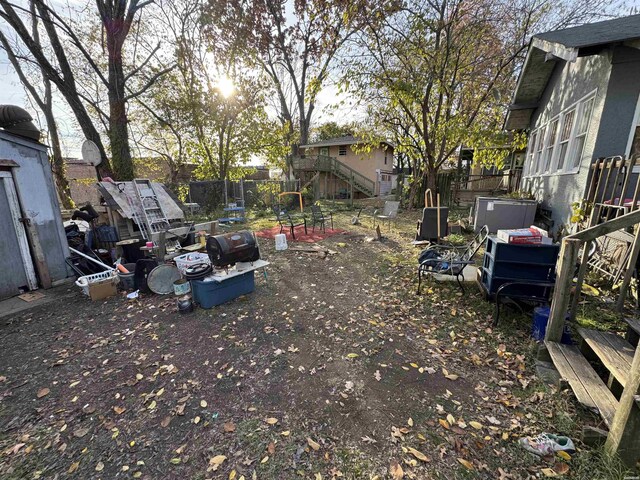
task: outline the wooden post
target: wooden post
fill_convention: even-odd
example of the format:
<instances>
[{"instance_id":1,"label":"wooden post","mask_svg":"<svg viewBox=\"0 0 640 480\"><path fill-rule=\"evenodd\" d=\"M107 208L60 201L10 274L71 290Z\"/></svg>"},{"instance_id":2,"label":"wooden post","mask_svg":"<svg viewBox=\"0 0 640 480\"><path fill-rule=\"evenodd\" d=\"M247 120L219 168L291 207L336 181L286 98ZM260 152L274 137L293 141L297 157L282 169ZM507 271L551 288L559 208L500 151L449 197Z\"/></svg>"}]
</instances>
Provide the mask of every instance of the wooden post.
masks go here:
<instances>
[{"instance_id":1,"label":"wooden post","mask_svg":"<svg viewBox=\"0 0 640 480\"><path fill-rule=\"evenodd\" d=\"M631 467L635 466L636 462L640 459L640 397L638 394L640 387L640 348L637 348L633 359L628 378L617 409L611 425L610 430L605 446L605 450L611 454L617 454L625 464Z\"/></svg>"},{"instance_id":2,"label":"wooden post","mask_svg":"<svg viewBox=\"0 0 640 480\"><path fill-rule=\"evenodd\" d=\"M626 295L631 278L634 271L640 250L640 225L636 225L636 232L630 255L620 291L616 306L616 310L620 313L623 309Z\"/></svg>"},{"instance_id":3,"label":"wooden post","mask_svg":"<svg viewBox=\"0 0 640 480\"><path fill-rule=\"evenodd\" d=\"M560 342L564 328L565 319L571 298L571 290L576 261L578 257L579 249L581 241L570 238L565 238L562 243L558 271L551 309L546 331L545 341L554 342Z\"/></svg>"},{"instance_id":4,"label":"wooden post","mask_svg":"<svg viewBox=\"0 0 640 480\"><path fill-rule=\"evenodd\" d=\"M352 171L351 175L350 190L350 205L353 206L354 202L354 197L353 199L354 194L353 181L354 183L353 173Z\"/></svg>"},{"instance_id":5,"label":"wooden post","mask_svg":"<svg viewBox=\"0 0 640 480\"><path fill-rule=\"evenodd\" d=\"M588 254L592 241L588 241L584 243L578 274L575 287L575 292L571 304L569 321L574 321L576 315L577 307L581 294L581 290L588 264Z\"/></svg>"}]
</instances>

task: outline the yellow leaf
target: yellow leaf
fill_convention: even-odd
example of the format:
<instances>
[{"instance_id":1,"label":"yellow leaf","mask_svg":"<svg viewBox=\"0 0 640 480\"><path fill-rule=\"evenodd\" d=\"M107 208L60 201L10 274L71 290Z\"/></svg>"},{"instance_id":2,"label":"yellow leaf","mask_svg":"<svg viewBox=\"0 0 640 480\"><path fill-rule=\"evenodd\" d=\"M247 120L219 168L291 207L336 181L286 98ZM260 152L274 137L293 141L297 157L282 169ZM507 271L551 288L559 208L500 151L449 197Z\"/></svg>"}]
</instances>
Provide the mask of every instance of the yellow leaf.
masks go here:
<instances>
[{"instance_id":1,"label":"yellow leaf","mask_svg":"<svg viewBox=\"0 0 640 480\"><path fill-rule=\"evenodd\" d=\"M260 463L264 464L264 463L268 462L269 458L269 456L265 456L264 459L263 457Z\"/></svg>"},{"instance_id":2,"label":"yellow leaf","mask_svg":"<svg viewBox=\"0 0 640 480\"><path fill-rule=\"evenodd\" d=\"M419 368L419 365L415 363L410 363L410 365L414 368Z\"/></svg>"},{"instance_id":3,"label":"yellow leaf","mask_svg":"<svg viewBox=\"0 0 640 480\"><path fill-rule=\"evenodd\" d=\"M156 406L157 405L155 400L153 400L149 405L147 408L151 410L155 408Z\"/></svg>"},{"instance_id":4,"label":"yellow leaf","mask_svg":"<svg viewBox=\"0 0 640 480\"><path fill-rule=\"evenodd\" d=\"M202 408L206 408L208 404L207 403L205 400L201 400L200 405Z\"/></svg>"},{"instance_id":5,"label":"yellow leaf","mask_svg":"<svg viewBox=\"0 0 640 480\"><path fill-rule=\"evenodd\" d=\"M452 416L454 415L448 414L446 418L449 424L452 425L456 423L455 419L456 418Z\"/></svg>"},{"instance_id":6,"label":"yellow leaf","mask_svg":"<svg viewBox=\"0 0 640 480\"><path fill-rule=\"evenodd\" d=\"M216 455L209 460L209 464L212 465L221 465L227 458L226 456L222 455Z\"/></svg>"},{"instance_id":7,"label":"yellow leaf","mask_svg":"<svg viewBox=\"0 0 640 480\"><path fill-rule=\"evenodd\" d=\"M540 470L546 477L555 477L559 476L553 469L549 468L544 468Z\"/></svg>"},{"instance_id":8,"label":"yellow leaf","mask_svg":"<svg viewBox=\"0 0 640 480\"><path fill-rule=\"evenodd\" d=\"M410 453L418 459L425 462L429 462L430 460L428 457L421 452L411 447L407 447L408 452Z\"/></svg>"},{"instance_id":9,"label":"yellow leaf","mask_svg":"<svg viewBox=\"0 0 640 480\"><path fill-rule=\"evenodd\" d=\"M307 437L307 442L310 447L314 450L316 451L320 449L320 445L309 437Z\"/></svg>"},{"instance_id":10,"label":"yellow leaf","mask_svg":"<svg viewBox=\"0 0 640 480\"><path fill-rule=\"evenodd\" d=\"M155 397L157 397L161 396L164 392L165 391L164 386L162 389L161 387L155 395L157 396Z\"/></svg>"},{"instance_id":11,"label":"yellow leaf","mask_svg":"<svg viewBox=\"0 0 640 480\"><path fill-rule=\"evenodd\" d=\"M409 418L407 422L407 424L411 427L415 426L414 425L414 422L412 418Z\"/></svg>"},{"instance_id":12,"label":"yellow leaf","mask_svg":"<svg viewBox=\"0 0 640 480\"><path fill-rule=\"evenodd\" d=\"M483 425L480 423L476 421L470 421L469 424L470 425L475 429L479 430L479 429L483 428Z\"/></svg>"},{"instance_id":13,"label":"yellow leaf","mask_svg":"<svg viewBox=\"0 0 640 480\"><path fill-rule=\"evenodd\" d=\"M76 386L81 382L79 381L76 381L72 382L69 386L69 388L72 388Z\"/></svg>"},{"instance_id":14,"label":"yellow leaf","mask_svg":"<svg viewBox=\"0 0 640 480\"><path fill-rule=\"evenodd\" d=\"M279 434L286 437L290 435L290 431L286 430L288 431L284 431Z\"/></svg>"},{"instance_id":15,"label":"yellow leaf","mask_svg":"<svg viewBox=\"0 0 640 480\"><path fill-rule=\"evenodd\" d=\"M193 424L198 424L200 421L201 420L199 416L196 416L193 421L195 423Z\"/></svg>"},{"instance_id":16,"label":"yellow leaf","mask_svg":"<svg viewBox=\"0 0 640 480\"><path fill-rule=\"evenodd\" d=\"M143 379L144 378L142 374L138 373L137 375L136 373L136 379L139 381Z\"/></svg>"},{"instance_id":17,"label":"yellow leaf","mask_svg":"<svg viewBox=\"0 0 640 480\"><path fill-rule=\"evenodd\" d=\"M557 452L556 452L558 456L568 461L569 460L571 460L571 455L569 454L565 451L559 451Z\"/></svg>"},{"instance_id":18,"label":"yellow leaf","mask_svg":"<svg viewBox=\"0 0 640 480\"><path fill-rule=\"evenodd\" d=\"M450 429L450 424L446 421L448 420L440 419L439 420L440 425L446 429Z\"/></svg>"},{"instance_id":19,"label":"yellow leaf","mask_svg":"<svg viewBox=\"0 0 640 480\"><path fill-rule=\"evenodd\" d=\"M236 471L235 469L233 470L229 473L229 480L234 480L236 477Z\"/></svg>"},{"instance_id":20,"label":"yellow leaf","mask_svg":"<svg viewBox=\"0 0 640 480\"><path fill-rule=\"evenodd\" d=\"M104 463L102 462L98 462L95 468L95 471L100 472L104 469Z\"/></svg>"},{"instance_id":21,"label":"yellow leaf","mask_svg":"<svg viewBox=\"0 0 640 480\"><path fill-rule=\"evenodd\" d=\"M472 463L465 459L461 458L457 458L458 462L463 465L463 466L469 470L474 470L474 467Z\"/></svg>"},{"instance_id":22,"label":"yellow leaf","mask_svg":"<svg viewBox=\"0 0 640 480\"><path fill-rule=\"evenodd\" d=\"M507 432L503 432L501 436L502 440L508 440L509 436L509 433Z\"/></svg>"},{"instance_id":23,"label":"yellow leaf","mask_svg":"<svg viewBox=\"0 0 640 480\"><path fill-rule=\"evenodd\" d=\"M126 409L125 407L115 406L114 405L113 409L115 413L119 415L123 413Z\"/></svg>"},{"instance_id":24,"label":"yellow leaf","mask_svg":"<svg viewBox=\"0 0 640 480\"><path fill-rule=\"evenodd\" d=\"M355 353L350 353L346 355L347 358L352 359L359 357L359 355Z\"/></svg>"},{"instance_id":25,"label":"yellow leaf","mask_svg":"<svg viewBox=\"0 0 640 480\"><path fill-rule=\"evenodd\" d=\"M453 381L457 380L459 377L458 375L454 374L447 374L449 375L445 375L445 379L446 378Z\"/></svg>"},{"instance_id":26,"label":"yellow leaf","mask_svg":"<svg viewBox=\"0 0 640 480\"><path fill-rule=\"evenodd\" d=\"M140 478L142 476L142 472L140 471L136 471L135 473L134 471L133 478Z\"/></svg>"},{"instance_id":27,"label":"yellow leaf","mask_svg":"<svg viewBox=\"0 0 640 480\"><path fill-rule=\"evenodd\" d=\"M278 419L274 418L275 417L271 417L266 419L266 423L270 425L274 425L278 423Z\"/></svg>"},{"instance_id":28,"label":"yellow leaf","mask_svg":"<svg viewBox=\"0 0 640 480\"><path fill-rule=\"evenodd\" d=\"M72 463L72 464L68 470L68 474L72 474L73 473L78 469L80 462L78 462L80 461Z\"/></svg>"},{"instance_id":29,"label":"yellow leaf","mask_svg":"<svg viewBox=\"0 0 640 480\"><path fill-rule=\"evenodd\" d=\"M181 463L181 459L179 458L172 458L170 461L171 464L176 465L180 464Z\"/></svg>"}]
</instances>

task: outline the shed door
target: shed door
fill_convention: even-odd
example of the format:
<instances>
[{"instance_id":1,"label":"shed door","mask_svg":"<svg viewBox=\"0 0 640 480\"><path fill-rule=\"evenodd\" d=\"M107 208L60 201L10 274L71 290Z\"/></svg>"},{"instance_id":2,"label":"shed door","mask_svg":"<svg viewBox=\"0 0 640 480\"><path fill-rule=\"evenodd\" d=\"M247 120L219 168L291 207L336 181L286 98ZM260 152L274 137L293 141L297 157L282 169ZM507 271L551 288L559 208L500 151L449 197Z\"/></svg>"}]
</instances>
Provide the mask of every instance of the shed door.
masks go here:
<instances>
[{"instance_id":1,"label":"shed door","mask_svg":"<svg viewBox=\"0 0 640 480\"><path fill-rule=\"evenodd\" d=\"M391 192L393 187L392 182L392 175L390 174L381 173L379 179L380 177L379 190L379 195L384 196L382 195L387 195Z\"/></svg>"},{"instance_id":2,"label":"shed door","mask_svg":"<svg viewBox=\"0 0 640 480\"><path fill-rule=\"evenodd\" d=\"M21 214L13 179L9 171L0 171L0 223L3 227L0 231L0 282L0 299L14 296L37 287L37 283L24 226L20 221Z\"/></svg>"}]
</instances>

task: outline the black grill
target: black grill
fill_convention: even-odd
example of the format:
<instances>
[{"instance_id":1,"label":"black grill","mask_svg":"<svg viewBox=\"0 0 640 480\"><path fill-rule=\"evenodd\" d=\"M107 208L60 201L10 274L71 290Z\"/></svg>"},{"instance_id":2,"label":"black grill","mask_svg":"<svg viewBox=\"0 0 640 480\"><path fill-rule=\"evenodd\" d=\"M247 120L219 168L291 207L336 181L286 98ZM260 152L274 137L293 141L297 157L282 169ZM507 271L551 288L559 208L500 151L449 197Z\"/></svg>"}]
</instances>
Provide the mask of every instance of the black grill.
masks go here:
<instances>
[{"instance_id":1,"label":"black grill","mask_svg":"<svg viewBox=\"0 0 640 480\"><path fill-rule=\"evenodd\" d=\"M222 268L231 266L238 262L253 262L260 259L259 247L253 233L249 231L239 231L210 237L207 239L206 248L212 264L217 267Z\"/></svg>"}]
</instances>

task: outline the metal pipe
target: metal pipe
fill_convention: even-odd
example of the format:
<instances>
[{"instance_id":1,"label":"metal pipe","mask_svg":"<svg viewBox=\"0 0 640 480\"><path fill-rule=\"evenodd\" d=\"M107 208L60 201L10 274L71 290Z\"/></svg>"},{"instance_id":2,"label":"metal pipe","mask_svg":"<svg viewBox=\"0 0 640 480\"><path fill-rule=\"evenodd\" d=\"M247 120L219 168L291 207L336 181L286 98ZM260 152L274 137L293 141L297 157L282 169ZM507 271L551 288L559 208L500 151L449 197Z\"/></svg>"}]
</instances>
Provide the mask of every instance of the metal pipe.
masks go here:
<instances>
[{"instance_id":1,"label":"metal pipe","mask_svg":"<svg viewBox=\"0 0 640 480\"><path fill-rule=\"evenodd\" d=\"M69 250L103 267L108 270L113 270L113 267L111 267L87 255L69 246Z\"/></svg>"}]
</instances>

